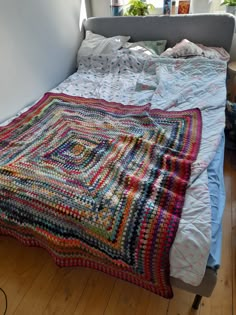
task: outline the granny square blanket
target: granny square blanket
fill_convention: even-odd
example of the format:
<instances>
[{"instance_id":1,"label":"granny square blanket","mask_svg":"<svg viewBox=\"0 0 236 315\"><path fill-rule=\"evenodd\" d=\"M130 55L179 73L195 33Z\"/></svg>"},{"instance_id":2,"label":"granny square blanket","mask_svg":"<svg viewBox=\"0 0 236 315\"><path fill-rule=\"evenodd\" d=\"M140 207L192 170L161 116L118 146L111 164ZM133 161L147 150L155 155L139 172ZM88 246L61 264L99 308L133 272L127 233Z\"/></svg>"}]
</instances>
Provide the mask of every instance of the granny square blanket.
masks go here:
<instances>
[{"instance_id":1,"label":"granny square blanket","mask_svg":"<svg viewBox=\"0 0 236 315\"><path fill-rule=\"evenodd\" d=\"M60 94L47 93L39 102L4 127L0 127L0 233L16 237L27 245L45 247L59 266L83 266L97 269L138 285L164 297L169 298L173 296L169 276L169 252L177 231L191 170L191 164L196 159L201 139L201 110L195 109L178 112L168 112L150 108L150 104L143 106L133 106L110 103L103 100L81 98Z\"/></svg>"}]
</instances>

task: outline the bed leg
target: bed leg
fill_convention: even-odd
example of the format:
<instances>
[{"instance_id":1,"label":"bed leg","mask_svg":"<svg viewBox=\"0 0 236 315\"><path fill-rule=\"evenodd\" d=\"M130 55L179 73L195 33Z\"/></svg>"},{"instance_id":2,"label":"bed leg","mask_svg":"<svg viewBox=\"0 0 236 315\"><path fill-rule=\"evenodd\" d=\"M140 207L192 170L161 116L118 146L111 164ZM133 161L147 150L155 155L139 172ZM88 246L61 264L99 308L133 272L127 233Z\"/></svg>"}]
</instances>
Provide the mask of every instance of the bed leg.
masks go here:
<instances>
[{"instance_id":1,"label":"bed leg","mask_svg":"<svg viewBox=\"0 0 236 315\"><path fill-rule=\"evenodd\" d=\"M196 295L193 303L192 306L193 309L198 310L199 306L201 302L202 296L198 295Z\"/></svg>"}]
</instances>

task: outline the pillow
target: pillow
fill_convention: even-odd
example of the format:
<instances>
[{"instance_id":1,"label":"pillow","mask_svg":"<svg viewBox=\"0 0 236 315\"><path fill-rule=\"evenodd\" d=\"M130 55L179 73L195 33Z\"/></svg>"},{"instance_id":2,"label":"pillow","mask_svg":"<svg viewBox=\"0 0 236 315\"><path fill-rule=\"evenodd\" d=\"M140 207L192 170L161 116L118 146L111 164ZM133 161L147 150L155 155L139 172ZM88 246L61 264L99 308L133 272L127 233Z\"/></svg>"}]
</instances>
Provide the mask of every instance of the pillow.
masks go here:
<instances>
[{"instance_id":1,"label":"pillow","mask_svg":"<svg viewBox=\"0 0 236 315\"><path fill-rule=\"evenodd\" d=\"M216 59L225 61L229 61L230 57L230 56L224 48L214 47L208 47L201 44L196 44L186 39L185 39L181 41L182 42L176 44L173 48L169 48L161 54L161 56L166 57L172 57L176 58L181 57L202 56L211 59Z\"/></svg>"},{"instance_id":2,"label":"pillow","mask_svg":"<svg viewBox=\"0 0 236 315\"><path fill-rule=\"evenodd\" d=\"M230 57L229 53L223 48L217 47L208 47L201 44L197 44L202 50L202 55L207 58L212 59L218 59L229 62Z\"/></svg>"},{"instance_id":3,"label":"pillow","mask_svg":"<svg viewBox=\"0 0 236 315\"><path fill-rule=\"evenodd\" d=\"M113 53L122 47L124 43L125 43L131 38L128 36L116 36L108 38L104 37L104 36L93 33L90 31L86 31L86 37L83 41L80 48L79 49L77 57L77 62L80 56L82 56L107 54L111 54Z\"/></svg>"},{"instance_id":4,"label":"pillow","mask_svg":"<svg viewBox=\"0 0 236 315\"><path fill-rule=\"evenodd\" d=\"M159 55L164 52L166 46L167 40L158 40L156 41L141 41L132 43L128 42L126 42L123 46L123 48L129 49L129 50L147 54L150 55Z\"/></svg>"},{"instance_id":5,"label":"pillow","mask_svg":"<svg viewBox=\"0 0 236 315\"><path fill-rule=\"evenodd\" d=\"M181 42L176 44L173 48L169 48L160 55L163 57L172 57L176 58L181 57L200 56L202 56L203 51L202 50L199 46L193 43L186 39L183 39Z\"/></svg>"}]
</instances>

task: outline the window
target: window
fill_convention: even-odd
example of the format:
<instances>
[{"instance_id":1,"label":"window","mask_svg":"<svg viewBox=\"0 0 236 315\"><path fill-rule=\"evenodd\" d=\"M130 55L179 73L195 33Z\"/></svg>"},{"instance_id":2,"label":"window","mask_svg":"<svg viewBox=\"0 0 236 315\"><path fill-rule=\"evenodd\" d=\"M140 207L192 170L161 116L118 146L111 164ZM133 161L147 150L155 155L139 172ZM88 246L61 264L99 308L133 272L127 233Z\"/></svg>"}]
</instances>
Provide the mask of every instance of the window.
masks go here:
<instances>
[{"instance_id":1,"label":"window","mask_svg":"<svg viewBox=\"0 0 236 315\"><path fill-rule=\"evenodd\" d=\"M225 6L221 6L220 4L224 1L222 0L201 0L203 1L195 0L191 0L191 9L190 9L192 13L196 13L223 12L225 11ZM146 0L147 3L149 3L153 4L156 8L156 14L161 14L163 9L163 0ZM124 0L124 3L126 4L130 1L128 0ZM176 3L176 8L178 5L179 0L177 0Z\"/></svg>"}]
</instances>

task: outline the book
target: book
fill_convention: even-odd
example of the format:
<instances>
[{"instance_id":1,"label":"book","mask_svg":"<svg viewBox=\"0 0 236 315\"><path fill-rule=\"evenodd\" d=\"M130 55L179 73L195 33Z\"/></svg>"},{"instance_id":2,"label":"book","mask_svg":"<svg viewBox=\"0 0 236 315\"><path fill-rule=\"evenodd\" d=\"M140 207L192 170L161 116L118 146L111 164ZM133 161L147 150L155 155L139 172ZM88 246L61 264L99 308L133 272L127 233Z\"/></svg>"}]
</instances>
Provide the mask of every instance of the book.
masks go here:
<instances>
[{"instance_id":1,"label":"book","mask_svg":"<svg viewBox=\"0 0 236 315\"><path fill-rule=\"evenodd\" d=\"M186 0L184 1L180 0L179 3L178 10L178 14L188 14L190 9L190 1Z\"/></svg>"},{"instance_id":2,"label":"book","mask_svg":"<svg viewBox=\"0 0 236 315\"><path fill-rule=\"evenodd\" d=\"M163 14L166 15L170 15L171 11L171 0L164 0L163 5Z\"/></svg>"}]
</instances>

